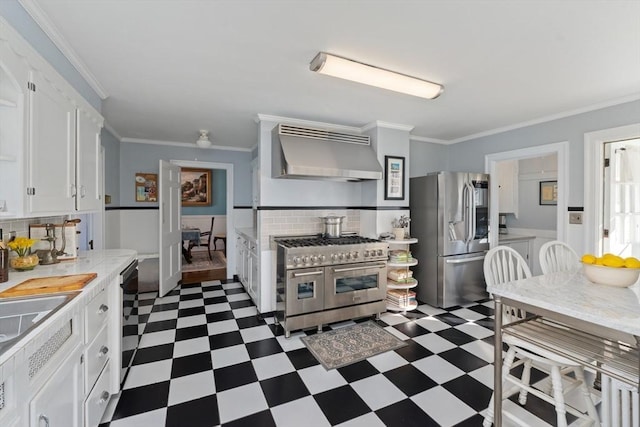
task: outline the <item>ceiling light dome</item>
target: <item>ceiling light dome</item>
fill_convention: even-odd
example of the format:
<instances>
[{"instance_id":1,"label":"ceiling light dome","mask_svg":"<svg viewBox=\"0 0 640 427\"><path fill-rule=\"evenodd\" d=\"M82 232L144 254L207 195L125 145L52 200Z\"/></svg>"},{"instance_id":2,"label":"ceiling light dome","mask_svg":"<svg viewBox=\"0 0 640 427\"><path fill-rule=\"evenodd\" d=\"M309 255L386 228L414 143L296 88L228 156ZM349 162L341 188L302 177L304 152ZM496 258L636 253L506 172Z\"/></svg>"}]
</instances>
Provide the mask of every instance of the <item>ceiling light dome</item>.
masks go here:
<instances>
[{"instance_id":1,"label":"ceiling light dome","mask_svg":"<svg viewBox=\"0 0 640 427\"><path fill-rule=\"evenodd\" d=\"M211 147L212 144L208 136L209 131L207 130L199 130L200 134L199 138L196 142L197 146L201 148L207 148Z\"/></svg>"}]
</instances>

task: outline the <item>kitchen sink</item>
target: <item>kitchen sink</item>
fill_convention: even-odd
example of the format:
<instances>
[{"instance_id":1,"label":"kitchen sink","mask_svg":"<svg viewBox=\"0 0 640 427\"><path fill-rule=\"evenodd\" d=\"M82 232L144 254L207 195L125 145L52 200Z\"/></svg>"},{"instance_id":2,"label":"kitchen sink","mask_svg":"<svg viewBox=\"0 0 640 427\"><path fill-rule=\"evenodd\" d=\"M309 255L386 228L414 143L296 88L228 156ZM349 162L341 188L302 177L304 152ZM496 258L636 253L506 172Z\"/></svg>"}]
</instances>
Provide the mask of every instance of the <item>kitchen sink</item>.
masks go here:
<instances>
[{"instance_id":1,"label":"kitchen sink","mask_svg":"<svg viewBox=\"0 0 640 427\"><path fill-rule=\"evenodd\" d=\"M49 317L77 296L81 292L71 292L62 294L28 297L12 298L0 299L0 355L17 343L23 337Z\"/></svg>"}]
</instances>

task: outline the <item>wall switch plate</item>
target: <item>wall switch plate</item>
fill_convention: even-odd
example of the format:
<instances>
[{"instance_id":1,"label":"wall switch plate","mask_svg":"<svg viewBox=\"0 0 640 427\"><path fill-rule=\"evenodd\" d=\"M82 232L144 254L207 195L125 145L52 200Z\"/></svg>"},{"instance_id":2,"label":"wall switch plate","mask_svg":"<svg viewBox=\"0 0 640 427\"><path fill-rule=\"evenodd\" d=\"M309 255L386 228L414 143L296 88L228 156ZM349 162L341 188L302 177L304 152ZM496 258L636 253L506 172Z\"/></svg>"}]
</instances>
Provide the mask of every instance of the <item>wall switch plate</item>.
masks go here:
<instances>
[{"instance_id":1,"label":"wall switch plate","mask_svg":"<svg viewBox=\"0 0 640 427\"><path fill-rule=\"evenodd\" d=\"M570 212L569 217L569 223L572 224L582 224L583 218L583 214L580 212Z\"/></svg>"}]
</instances>

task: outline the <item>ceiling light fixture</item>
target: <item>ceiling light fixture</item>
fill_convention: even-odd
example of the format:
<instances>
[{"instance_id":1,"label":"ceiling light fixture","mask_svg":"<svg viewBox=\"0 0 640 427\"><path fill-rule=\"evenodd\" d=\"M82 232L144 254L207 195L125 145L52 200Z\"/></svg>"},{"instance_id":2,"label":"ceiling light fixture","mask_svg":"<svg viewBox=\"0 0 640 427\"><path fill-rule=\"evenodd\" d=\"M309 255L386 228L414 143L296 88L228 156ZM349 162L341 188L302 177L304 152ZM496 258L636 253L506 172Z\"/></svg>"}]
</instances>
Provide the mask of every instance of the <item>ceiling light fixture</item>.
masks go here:
<instances>
[{"instance_id":1,"label":"ceiling light fixture","mask_svg":"<svg viewBox=\"0 0 640 427\"><path fill-rule=\"evenodd\" d=\"M357 82L390 90L424 98L431 99L437 98L444 90L442 85L380 68L323 52L319 52L310 64L310 70L316 72Z\"/></svg>"},{"instance_id":2,"label":"ceiling light fixture","mask_svg":"<svg viewBox=\"0 0 640 427\"><path fill-rule=\"evenodd\" d=\"M200 134L199 138L196 142L197 146L201 148L209 148L212 144L208 136L209 131L207 130L199 130Z\"/></svg>"}]
</instances>

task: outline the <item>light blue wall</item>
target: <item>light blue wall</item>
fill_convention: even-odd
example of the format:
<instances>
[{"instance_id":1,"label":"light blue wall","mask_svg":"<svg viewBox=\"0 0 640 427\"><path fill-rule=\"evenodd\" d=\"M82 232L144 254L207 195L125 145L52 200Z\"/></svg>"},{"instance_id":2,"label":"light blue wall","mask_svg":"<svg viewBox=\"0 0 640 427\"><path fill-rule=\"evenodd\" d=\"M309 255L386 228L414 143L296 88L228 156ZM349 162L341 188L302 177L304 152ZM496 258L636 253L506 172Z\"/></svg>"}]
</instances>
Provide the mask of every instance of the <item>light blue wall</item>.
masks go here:
<instances>
[{"instance_id":1,"label":"light blue wall","mask_svg":"<svg viewBox=\"0 0 640 427\"><path fill-rule=\"evenodd\" d=\"M251 152L208 149L190 148L162 145L130 143L120 143L120 206L132 207L157 206L157 203L135 202L134 185L135 173L159 173L159 160L182 160L234 164L234 206L251 206L252 202L251 179Z\"/></svg>"},{"instance_id":2,"label":"light blue wall","mask_svg":"<svg viewBox=\"0 0 640 427\"><path fill-rule=\"evenodd\" d=\"M441 171L449 171L449 145L430 143L426 142L410 141L410 177L414 177L425 176L427 173Z\"/></svg>"},{"instance_id":3,"label":"light blue wall","mask_svg":"<svg viewBox=\"0 0 640 427\"><path fill-rule=\"evenodd\" d=\"M530 126L451 145L449 152L449 164L450 170L459 170L475 172L484 172L485 155L529 147L564 141L569 141L569 206L583 207L584 203L584 133L622 126L640 122L640 100L638 100L543 123Z\"/></svg>"},{"instance_id":4,"label":"light blue wall","mask_svg":"<svg viewBox=\"0 0 640 427\"><path fill-rule=\"evenodd\" d=\"M120 143L110 132L103 128L101 134L101 141L102 145L105 149L105 168L104 172L105 194L111 196L111 204L105 206L108 207L116 207L120 206Z\"/></svg>"},{"instance_id":5,"label":"light blue wall","mask_svg":"<svg viewBox=\"0 0 640 427\"><path fill-rule=\"evenodd\" d=\"M182 215L226 215L227 204L226 203L226 194L227 196L226 187L226 170L214 169L212 172L211 186L212 196L212 203L210 206L196 207L182 207L181 211Z\"/></svg>"},{"instance_id":6,"label":"light blue wall","mask_svg":"<svg viewBox=\"0 0 640 427\"><path fill-rule=\"evenodd\" d=\"M55 45L42 30L20 4L17 0L0 0L0 13L15 30L46 60L98 111L102 111L102 100Z\"/></svg>"}]
</instances>

